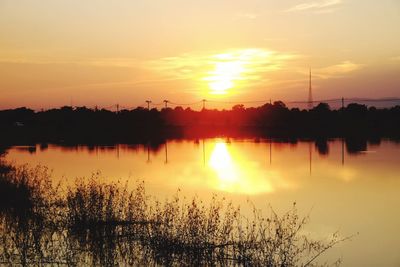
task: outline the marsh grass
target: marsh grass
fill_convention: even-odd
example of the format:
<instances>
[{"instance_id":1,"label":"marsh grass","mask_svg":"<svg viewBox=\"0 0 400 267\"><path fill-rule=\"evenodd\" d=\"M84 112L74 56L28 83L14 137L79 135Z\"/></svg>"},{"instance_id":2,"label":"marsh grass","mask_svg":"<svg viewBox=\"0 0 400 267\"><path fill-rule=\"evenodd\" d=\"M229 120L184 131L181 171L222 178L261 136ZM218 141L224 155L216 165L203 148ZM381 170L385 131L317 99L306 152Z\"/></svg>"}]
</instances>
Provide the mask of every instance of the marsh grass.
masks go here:
<instances>
[{"instance_id":1,"label":"marsh grass","mask_svg":"<svg viewBox=\"0 0 400 267\"><path fill-rule=\"evenodd\" d=\"M127 184L113 183L100 183L96 174L89 180L81 179L61 194L59 186L51 184L51 173L45 167L28 168L27 166L17 167L10 167L0 175L1 194L0 251L0 260L3 264L29 266L58 265L80 266L85 265L113 266L118 265L176 265L197 266L202 265L277 266L315 266L318 258L328 249L347 238L341 238L336 234L328 241L311 240L302 230L309 217L299 217L295 204L286 214L279 215L269 208L270 212L266 215L249 202L254 214L249 219L241 215L241 210L230 202L215 195L207 205L196 197L189 200L182 197L179 190L170 198L162 202L158 201L146 194L144 182L136 182L134 190L128 190Z\"/></svg>"}]
</instances>

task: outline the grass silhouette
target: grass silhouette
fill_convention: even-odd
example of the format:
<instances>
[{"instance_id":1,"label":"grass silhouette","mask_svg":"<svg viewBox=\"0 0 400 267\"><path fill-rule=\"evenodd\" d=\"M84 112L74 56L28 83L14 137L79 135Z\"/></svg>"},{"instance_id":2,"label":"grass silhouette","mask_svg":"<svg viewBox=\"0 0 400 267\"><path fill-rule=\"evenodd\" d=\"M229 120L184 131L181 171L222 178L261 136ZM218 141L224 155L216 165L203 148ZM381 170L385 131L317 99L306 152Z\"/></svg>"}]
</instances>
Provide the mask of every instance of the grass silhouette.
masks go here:
<instances>
[{"instance_id":1,"label":"grass silhouette","mask_svg":"<svg viewBox=\"0 0 400 267\"><path fill-rule=\"evenodd\" d=\"M134 191L117 183L99 183L95 175L90 179L81 179L62 193L60 187L52 184L50 172L44 167L29 168L28 166L15 167L6 165L2 161L2 171L0 175L0 204L0 260L2 264L27 266L62 265L74 266L89 265L111 266L120 265L187 265L292 266L316 266L319 256L336 244L349 238L341 238L336 234L328 241L312 240L302 231L309 217L299 218L295 203L288 212L280 216L271 209L266 217L254 205L252 218L245 218L241 213L240 207L236 207L230 202L214 195L208 205L196 197L188 201L182 197L179 191L169 199L162 202L155 200L146 194L144 182L136 183Z\"/></svg>"}]
</instances>

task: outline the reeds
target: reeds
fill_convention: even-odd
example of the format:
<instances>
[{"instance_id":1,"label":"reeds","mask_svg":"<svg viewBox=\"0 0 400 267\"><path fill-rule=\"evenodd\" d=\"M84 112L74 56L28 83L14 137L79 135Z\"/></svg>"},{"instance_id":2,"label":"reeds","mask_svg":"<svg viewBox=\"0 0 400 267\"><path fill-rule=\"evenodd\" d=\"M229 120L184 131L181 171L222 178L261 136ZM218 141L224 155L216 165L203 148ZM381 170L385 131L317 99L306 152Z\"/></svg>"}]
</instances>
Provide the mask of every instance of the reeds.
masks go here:
<instances>
[{"instance_id":1,"label":"reeds","mask_svg":"<svg viewBox=\"0 0 400 267\"><path fill-rule=\"evenodd\" d=\"M308 219L299 217L295 205L286 214L279 216L271 208L268 217L264 215L254 206L252 218L244 218L241 214L240 208L227 201L214 195L208 205L196 197L188 201L182 197L179 191L171 198L162 202L155 200L146 194L144 182L136 183L135 189L130 191L127 186L116 183L107 184L98 182L97 175L86 181L81 178L63 194L58 187L52 185L48 170L43 167L30 168L24 167L10 168L0 176L0 183L9 189L8 197L13 200L2 203L0 229L0 261L5 264L16 265L69 265L73 266L88 265L112 266L117 265L213 265L272 266L312 266L323 252L342 240L337 235L327 242L310 240L302 231Z\"/></svg>"}]
</instances>

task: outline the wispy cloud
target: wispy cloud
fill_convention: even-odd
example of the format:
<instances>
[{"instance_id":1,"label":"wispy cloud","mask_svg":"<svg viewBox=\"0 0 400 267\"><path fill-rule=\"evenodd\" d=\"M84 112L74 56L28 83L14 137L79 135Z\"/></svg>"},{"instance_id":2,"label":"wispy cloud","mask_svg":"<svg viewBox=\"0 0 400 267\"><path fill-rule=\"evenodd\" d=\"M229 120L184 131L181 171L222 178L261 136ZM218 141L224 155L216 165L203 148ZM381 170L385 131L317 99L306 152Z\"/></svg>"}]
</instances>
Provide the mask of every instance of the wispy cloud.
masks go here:
<instances>
[{"instance_id":1,"label":"wispy cloud","mask_svg":"<svg viewBox=\"0 0 400 267\"><path fill-rule=\"evenodd\" d=\"M236 81L246 81L247 84L261 81L264 74L268 72L279 70L287 66L287 62L299 56L291 53L284 53L258 48L252 48L250 49L238 49L209 53L189 53L174 57L170 57L162 58L148 62L147 67L152 70L166 77L180 79L185 79L204 83L211 80L222 71L224 75L231 74Z\"/></svg>"},{"instance_id":2,"label":"wispy cloud","mask_svg":"<svg viewBox=\"0 0 400 267\"><path fill-rule=\"evenodd\" d=\"M237 14L237 18L244 19L248 19L253 20L258 18L259 16L258 14L252 13L239 13L241 14Z\"/></svg>"},{"instance_id":3,"label":"wispy cloud","mask_svg":"<svg viewBox=\"0 0 400 267\"><path fill-rule=\"evenodd\" d=\"M396 56L398 57L392 57L391 60L394 61L400 61L400 56Z\"/></svg>"},{"instance_id":4,"label":"wispy cloud","mask_svg":"<svg viewBox=\"0 0 400 267\"><path fill-rule=\"evenodd\" d=\"M306 11L310 10L314 12L315 13L330 13L336 10L334 9L341 4L342 4L342 0L321 0L323 1L318 1L306 2L296 5L286 10L286 12L293 12Z\"/></svg>"},{"instance_id":5,"label":"wispy cloud","mask_svg":"<svg viewBox=\"0 0 400 267\"><path fill-rule=\"evenodd\" d=\"M37 65L46 64L75 64L92 66L107 67L128 67L126 68L133 67L139 65L139 61L133 58L91 58L85 59L63 58L57 58L35 57L22 57L6 58L2 57L4 58L0 58L0 63L26 64L39 64Z\"/></svg>"},{"instance_id":6,"label":"wispy cloud","mask_svg":"<svg viewBox=\"0 0 400 267\"><path fill-rule=\"evenodd\" d=\"M349 60L337 64L322 68L318 69L315 71L315 75L323 79L326 79L338 76L341 76L354 71L361 69L364 65L355 63Z\"/></svg>"},{"instance_id":7,"label":"wispy cloud","mask_svg":"<svg viewBox=\"0 0 400 267\"><path fill-rule=\"evenodd\" d=\"M269 38L263 38L263 41L271 42L278 41L286 41L289 39L285 38L273 38L267 37Z\"/></svg>"}]
</instances>

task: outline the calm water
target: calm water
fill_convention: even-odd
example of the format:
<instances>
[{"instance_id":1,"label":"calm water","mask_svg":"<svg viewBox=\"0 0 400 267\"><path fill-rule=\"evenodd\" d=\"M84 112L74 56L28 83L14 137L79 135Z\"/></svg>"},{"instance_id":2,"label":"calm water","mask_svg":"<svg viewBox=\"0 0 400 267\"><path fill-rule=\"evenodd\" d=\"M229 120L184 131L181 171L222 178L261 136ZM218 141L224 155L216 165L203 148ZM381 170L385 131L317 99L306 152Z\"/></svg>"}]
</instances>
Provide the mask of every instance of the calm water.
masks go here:
<instances>
[{"instance_id":1,"label":"calm water","mask_svg":"<svg viewBox=\"0 0 400 267\"><path fill-rule=\"evenodd\" d=\"M162 199L172 195L180 188L184 197L196 195L205 200L210 199L214 192L231 200L236 204L240 204L245 213L250 209L246 203L249 198L257 207L267 210L269 204L279 213L289 210L295 201L302 215L310 214L311 220L307 227L310 235L321 239L339 230L344 236L360 233L353 240L340 244L325 255L321 260L343 258L343 266L400 266L400 236L398 232L400 225L399 205L400 201L400 144L387 141L376 142L372 144L358 141L345 143L340 140L333 140L326 143L301 141L291 143L261 140L205 139L207 140L170 141L166 144L147 146L140 145L136 146L127 145L90 147L83 146L71 147L62 147L53 145L30 147L14 147L9 150L6 158L18 164L46 165L53 170L55 180L68 184L78 177L90 177L94 172L101 171L100 178L111 181L144 180L148 193Z\"/></svg>"}]
</instances>

